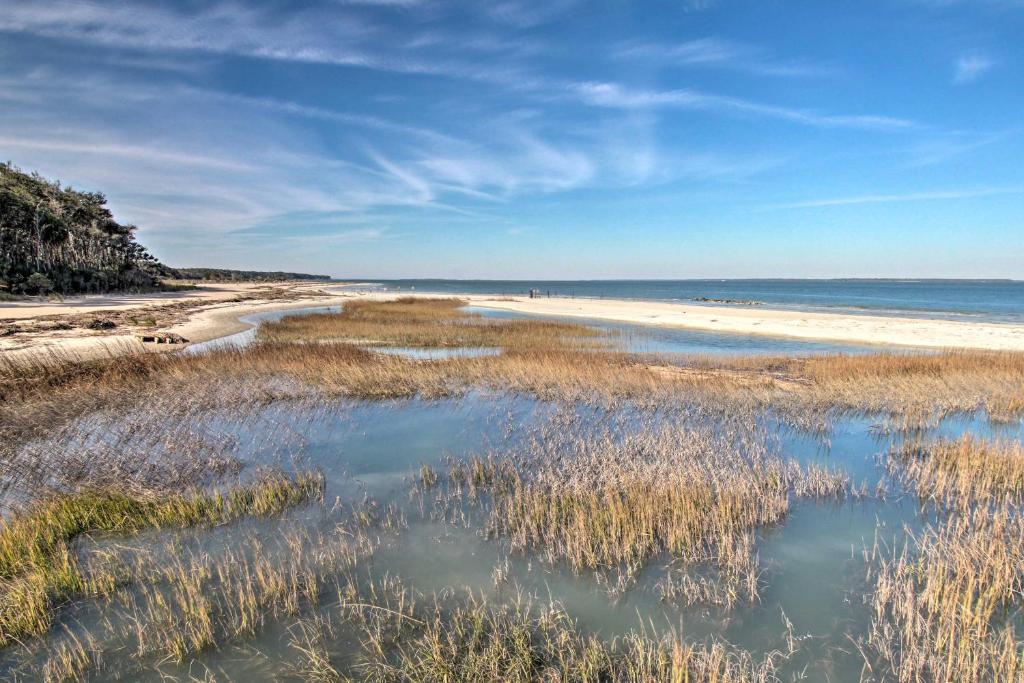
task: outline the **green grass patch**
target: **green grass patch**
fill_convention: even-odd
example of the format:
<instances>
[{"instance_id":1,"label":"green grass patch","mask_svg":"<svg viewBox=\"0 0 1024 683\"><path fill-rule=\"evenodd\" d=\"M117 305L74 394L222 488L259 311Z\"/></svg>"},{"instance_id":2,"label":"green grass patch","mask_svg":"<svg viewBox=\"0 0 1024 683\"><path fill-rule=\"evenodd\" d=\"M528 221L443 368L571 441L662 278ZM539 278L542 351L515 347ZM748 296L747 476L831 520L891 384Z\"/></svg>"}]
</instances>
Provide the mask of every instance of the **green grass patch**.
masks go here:
<instances>
[{"instance_id":1,"label":"green grass patch","mask_svg":"<svg viewBox=\"0 0 1024 683\"><path fill-rule=\"evenodd\" d=\"M80 535L95 533L133 533L148 529L179 528L222 524L247 516L270 516L320 496L323 489L322 476L307 473L291 478L280 475L268 476L253 484L224 492L170 496L157 499L140 498L113 491L97 491L54 496L0 523L0 648L20 639L45 633L52 623L54 605L80 596L109 594L117 585L116 577L110 571L88 576L81 569L73 543Z\"/></svg>"}]
</instances>

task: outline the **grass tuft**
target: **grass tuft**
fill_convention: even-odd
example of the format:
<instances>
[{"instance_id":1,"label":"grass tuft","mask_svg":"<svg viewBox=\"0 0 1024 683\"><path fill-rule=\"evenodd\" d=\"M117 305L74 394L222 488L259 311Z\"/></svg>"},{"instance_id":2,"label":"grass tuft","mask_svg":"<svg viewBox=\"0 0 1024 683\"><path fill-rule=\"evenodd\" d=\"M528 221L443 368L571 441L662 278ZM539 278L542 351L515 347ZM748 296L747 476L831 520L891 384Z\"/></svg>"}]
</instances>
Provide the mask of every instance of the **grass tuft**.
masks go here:
<instances>
[{"instance_id":1,"label":"grass tuft","mask_svg":"<svg viewBox=\"0 0 1024 683\"><path fill-rule=\"evenodd\" d=\"M0 522L0 648L23 637L44 634L52 624L54 604L79 596L110 593L116 586L116 577L109 573L88 575L81 569L73 543L80 535L96 533L131 533L146 529L222 524L248 515L259 516L272 515L321 495L323 484L322 477L314 474L301 474L292 479L275 474L251 485L222 493L171 496L155 500L135 498L113 491L99 491L55 496Z\"/></svg>"}]
</instances>

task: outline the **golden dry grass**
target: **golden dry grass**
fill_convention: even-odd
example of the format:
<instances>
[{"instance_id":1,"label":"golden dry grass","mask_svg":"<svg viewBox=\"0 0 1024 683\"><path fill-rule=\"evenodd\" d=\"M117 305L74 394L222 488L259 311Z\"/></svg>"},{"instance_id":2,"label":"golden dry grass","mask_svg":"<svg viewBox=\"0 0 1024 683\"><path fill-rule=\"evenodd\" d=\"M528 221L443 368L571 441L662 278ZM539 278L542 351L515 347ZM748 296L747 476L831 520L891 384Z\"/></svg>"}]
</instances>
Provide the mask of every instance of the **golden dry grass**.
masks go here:
<instances>
[{"instance_id":1,"label":"golden dry grass","mask_svg":"<svg viewBox=\"0 0 1024 683\"><path fill-rule=\"evenodd\" d=\"M1012 627L1024 585L1024 520L1017 509L1006 507L995 511L981 507L926 527L901 554L879 563L872 602L873 620L869 641L872 651L891 672L895 681L956 681L966 683L1021 680L1024 675L1024 649Z\"/></svg>"},{"instance_id":2,"label":"golden dry grass","mask_svg":"<svg viewBox=\"0 0 1024 683\"><path fill-rule=\"evenodd\" d=\"M636 574L653 558L666 555L678 566L708 564L717 568L721 578L718 594L724 604L754 601L758 596L760 569L756 560L755 537L758 531L781 523L787 517L792 496L840 498L849 493L849 483L844 474L783 460L766 452L757 433L746 431L727 438L707 428L687 428L670 419L653 420L635 417L617 428L564 412L540 429L534 439L511 452L452 463L445 479L449 489L433 491L443 511L453 493L486 509L486 528L489 537L503 540L513 551L537 557L551 564L565 562L573 571L596 570L617 574L615 592L628 588ZM439 487L436 472L422 471L417 486L429 490Z\"/></svg>"},{"instance_id":3,"label":"golden dry grass","mask_svg":"<svg viewBox=\"0 0 1024 683\"><path fill-rule=\"evenodd\" d=\"M424 467L419 484L436 496L483 506L474 521L509 548L582 571L621 572L617 588L630 583L638 568L662 554L684 573L700 562L718 571L714 578L671 577L659 587L666 599L731 605L758 597L757 532L785 520L792 497L835 497L849 490L841 473L800 467L766 454L740 432L716 433L646 421L667 407L751 421L765 410L813 425L821 414L881 413L916 425L956 411L986 410L994 418L1019 416L1024 404L1024 355L1003 353L880 354L810 358L687 359L682 363L594 348L603 338L573 324L494 324L459 312L452 303L402 302L350 310L348 317L317 316L289 319L253 347L189 356L176 354L128 355L87 362L60 356L35 363L0 361L0 464L9 487L22 471L49 469L49 461L20 462L28 442L98 412L165 410L184 420L215 407L228 412L281 399L439 397L484 387L571 403L627 400L638 409L626 435L557 421L521 453L472 460L442 475ZM179 556L126 574L138 583L131 599L115 607L138 632L114 634L136 656L184 660L197 651L253 635L271 618L303 619L290 635L300 677L327 681L349 673L367 680L493 680L497 672L514 680L769 681L772 666L718 645L702 647L633 633L611 645L579 634L562 613L553 618L472 602L421 609L402 593L362 592L348 572L356 563L350 544L373 544L354 527L339 526L344 533L296 544L285 560L264 556L258 539L217 559ZM1024 534L1019 511L1024 459L1019 446L964 439L892 454L889 466L923 496L959 514L926 527L902 553L878 563L871 603L874 621L866 646L879 675L899 680L1021 680L1021 647L1011 626L1024 588ZM116 531L161 525L162 516L147 508L165 498L144 498L129 505L124 525L58 510L43 517L79 521L36 527L15 516L0 535L0 580L6 601L0 609L5 638L45 631L56 598L114 592L120 573L83 570L74 552L75 529ZM359 665L351 672L329 652L333 623L303 616L333 587L338 623L358 626ZM422 361L374 353L359 347L366 342L405 346L488 345L502 348L498 356ZM55 647L44 672L48 680L74 678L93 665L89 632ZM355 524L401 527L400 513L353 509ZM103 467L120 477L115 462ZM49 537L35 546L22 540Z\"/></svg>"},{"instance_id":4,"label":"golden dry grass","mask_svg":"<svg viewBox=\"0 0 1024 683\"><path fill-rule=\"evenodd\" d=\"M384 683L403 681L485 683L508 681L516 683L598 683L604 681L627 681L633 683L764 683L776 680L774 658L758 662L747 654L717 642L697 647L671 635L656 639L642 632L632 632L610 644L594 636L583 636L567 613L554 604L536 614L529 604L493 606L472 597L463 605L444 611L439 608L407 627L411 633L388 649L369 649L367 661L358 668L364 681Z\"/></svg>"},{"instance_id":5,"label":"golden dry grass","mask_svg":"<svg viewBox=\"0 0 1024 683\"><path fill-rule=\"evenodd\" d=\"M886 461L889 472L917 493L927 512L937 519L909 538L902 550L880 560L874 570L873 621L868 642L875 656L899 681L1018 681L1024 679L1024 645L1018 637L1018 618L1024 586L1024 520L1020 506L1024 498L1024 450L1019 442L985 440L968 434L957 439L926 442L911 441L892 451Z\"/></svg>"},{"instance_id":6,"label":"golden dry grass","mask_svg":"<svg viewBox=\"0 0 1024 683\"><path fill-rule=\"evenodd\" d=\"M40 464L17 460L18 448L98 410L127 412L158 404L163 409L195 415L208 408L281 399L340 396L370 399L450 396L481 388L568 402L609 402L623 400L656 407L688 405L716 411L772 412L797 426L820 430L832 417L846 413L879 415L910 426L929 424L950 413L986 410L993 419L1019 418L1024 404L1024 354L976 352L927 354L883 353L861 356L830 355L810 358L678 359L674 361L593 348L601 339L580 326L519 321L486 322L460 312L453 301L404 300L355 307L348 318L329 315L285 318L278 330L327 329L332 340L340 333L365 334L367 324L378 342L436 345L466 340L464 329L473 329L471 343L500 345L500 355L423 361L371 352L348 342L303 343L265 341L244 349L227 349L201 354L129 354L87 361L60 355L20 362L0 359L0 462L12 481Z\"/></svg>"},{"instance_id":7,"label":"golden dry grass","mask_svg":"<svg viewBox=\"0 0 1024 683\"><path fill-rule=\"evenodd\" d=\"M1020 503L1024 498L1024 449L1019 442L982 440L969 434L955 440L941 440L931 443L908 443L891 455L889 461L890 470L912 486L922 500L962 509L968 509L980 504Z\"/></svg>"},{"instance_id":8,"label":"golden dry grass","mask_svg":"<svg viewBox=\"0 0 1024 683\"><path fill-rule=\"evenodd\" d=\"M369 346L377 345L426 348L493 347L515 350L555 349L598 345L599 332L583 325L539 320L493 320L463 310L466 301L451 299L402 298L392 301L349 301L340 313L291 316L260 326L259 338L271 342L346 342Z\"/></svg>"}]
</instances>

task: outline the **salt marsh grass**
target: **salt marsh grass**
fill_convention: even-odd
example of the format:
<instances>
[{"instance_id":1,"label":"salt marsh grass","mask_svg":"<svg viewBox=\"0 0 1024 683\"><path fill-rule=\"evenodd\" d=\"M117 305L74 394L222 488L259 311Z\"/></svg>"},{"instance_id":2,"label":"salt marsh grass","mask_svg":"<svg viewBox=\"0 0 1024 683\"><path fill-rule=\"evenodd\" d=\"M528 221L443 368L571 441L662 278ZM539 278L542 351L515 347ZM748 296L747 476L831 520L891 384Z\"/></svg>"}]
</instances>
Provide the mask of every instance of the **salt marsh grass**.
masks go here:
<instances>
[{"instance_id":1,"label":"salt marsh grass","mask_svg":"<svg viewBox=\"0 0 1024 683\"><path fill-rule=\"evenodd\" d=\"M985 441L976 436L932 441L902 428L927 428L953 413L983 414L1003 422L1021 417L1024 371L1022 355L978 352L789 358L667 358L616 351L615 336L570 323L486 319L461 310L457 301L359 302L338 315L297 316L263 327L254 346L196 354L131 354L84 362L71 357L0 363L0 463L7 496L0 531L0 673L50 681L128 677L157 661L181 675L213 680L212 654L251 646L269 661L267 675L326 681L773 681L782 665L793 650L759 631L749 652L711 637L703 642L660 624L596 634L551 597L536 598L538 584L569 585L605 607L633 601L723 629L779 607L776 570L764 554L802 513L864 507L883 524L888 504L851 483L840 461L794 461L779 444L782 431L807 430L826 443L831 423L851 414L894 426L873 435L888 453L882 460L889 483L901 483L930 505L913 508L892 546L881 543L855 568L858 583L870 567L870 582L849 599L869 613L825 649L862 648L865 681L1022 680L1019 621L1024 535L1020 512L1024 455L1017 440ZM353 405L380 407L383 422L413 396L422 404L449 397L528 403L535 414L513 413L471 452L412 459L380 501L353 483L343 498L324 504L324 479L305 472L299 416L340 413ZM430 553L450 533L490 560L479 570L490 593L457 590L458 570L444 590L423 594L390 570L406 566L378 551ZM501 348L500 355L419 361L369 352L370 345L439 348L462 346ZM294 475L254 476L254 453ZM434 444L428 424L413 437ZM235 440L248 430L259 446ZM279 512L315 502L279 519Z\"/></svg>"},{"instance_id":2,"label":"salt marsh grass","mask_svg":"<svg viewBox=\"0 0 1024 683\"><path fill-rule=\"evenodd\" d=\"M868 641L876 657L890 670L895 681L960 681L971 683L986 681L1019 681L1024 674L1024 649L1014 626L1024 584L1024 521L1017 510L1005 507L995 511L983 508L948 518L913 537L899 554L879 562L872 602L874 620Z\"/></svg>"},{"instance_id":3,"label":"salt marsh grass","mask_svg":"<svg viewBox=\"0 0 1024 683\"><path fill-rule=\"evenodd\" d=\"M225 349L192 356L176 354L130 354L83 362L67 355L13 362L0 359L0 456L102 406L106 410L127 410L151 404L168 405L162 398L174 396L178 412L239 403L331 395L371 399L453 396L479 387L569 402L637 401L663 405L685 403L722 409L771 410L799 424L821 424L830 416L847 413L889 415L910 425L931 424L941 416L984 409L996 420L1019 417L1024 386L1024 354L973 352L928 354L884 353L862 356L835 355L811 358L669 359L616 352L611 340L582 325L528 321L482 321L459 311L451 301L418 300L359 305L349 313L288 318L260 330L266 341L244 349ZM500 346L504 352L496 356L420 361L369 352L359 346L368 342L428 346ZM320 335L318 344L305 343L303 334Z\"/></svg>"},{"instance_id":4,"label":"salt marsh grass","mask_svg":"<svg viewBox=\"0 0 1024 683\"><path fill-rule=\"evenodd\" d=\"M659 638L635 631L608 643L596 637L581 634L570 616L555 603L537 611L527 602L497 608L471 597L464 605L448 610L439 607L428 617L420 620L389 655L374 657L359 667L365 680L382 683L394 681L461 681L469 683L552 681L570 682L628 681L632 683L765 683L775 680L775 656L760 662L719 642L706 645L689 645L670 635Z\"/></svg>"},{"instance_id":5,"label":"salt marsh grass","mask_svg":"<svg viewBox=\"0 0 1024 683\"><path fill-rule=\"evenodd\" d=\"M667 556L686 565L710 564L720 570L726 604L757 599L760 573L755 550L756 531L781 523L789 511L791 496L842 497L850 491L846 475L818 467L805 468L767 453L757 430L726 435L704 428L686 427L671 419L638 417L624 425L599 425L571 414L563 414L520 450L452 464L446 478L455 491L487 509L486 534L506 541L513 551L537 556L551 563L566 562L574 571L595 570L617 572L619 588L626 588L639 570L654 557ZM419 478L421 487L437 478L432 472Z\"/></svg>"},{"instance_id":6,"label":"salt marsh grass","mask_svg":"<svg viewBox=\"0 0 1024 683\"><path fill-rule=\"evenodd\" d=\"M223 493L183 495L154 500L137 499L112 491L100 491L45 499L30 509L0 521L0 647L25 637L44 633L52 623L54 604L80 596L108 594L117 586L118 576L110 571L83 573L73 546L75 539L85 534L104 533L132 533L142 529L221 524L246 515L266 516L311 499L322 493L322 479L316 475L299 475L295 480L273 475L253 485Z\"/></svg>"},{"instance_id":7,"label":"salt marsh grass","mask_svg":"<svg viewBox=\"0 0 1024 683\"><path fill-rule=\"evenodd\" d=\"M467 302L455 299L400 298L392 301L349 301L340 313L293 316L260 327L259 338L272 342L346 342L367 346L386 345L426 348L475 347L497 347L515 351L579 347L597 347L603 345L601 338L609 335L581 324L534 320L493 320L462 310Z\"/></svg>"},{"instance_id":8,"label":"salt marsh grass","mask_svg":"<svg viewBox=\"0 0 1024 683\"><path fill-rule=\"evenodd\" d=\"M983 440L968 434L956 440L940 440L930 443L908 442L889 457L889 469L912 486L922 500L962 509L969 509L975 506L1006 503L1020 503L1024 497L1024 449L1019 442Z\"/></svg>"},{"instance_id":9,"label":"salt marsh grass","mask_svg":"<svg viewBox=\"0 0 1024 683\"><path fill-rule=\"evenodd\" d=\"M872 652L897 680L979 681L1016 681L1024 678L1024 646L1018 633L1024 578L1024 520L1020 506L1024 489L1024 453L1019 442L985 440L968 434L957 439L911 440L894 449L885 460L890 473L916 493L932 519L893 550L874 548L873 625L868 640Z\"/></svg>"}]
</instances>

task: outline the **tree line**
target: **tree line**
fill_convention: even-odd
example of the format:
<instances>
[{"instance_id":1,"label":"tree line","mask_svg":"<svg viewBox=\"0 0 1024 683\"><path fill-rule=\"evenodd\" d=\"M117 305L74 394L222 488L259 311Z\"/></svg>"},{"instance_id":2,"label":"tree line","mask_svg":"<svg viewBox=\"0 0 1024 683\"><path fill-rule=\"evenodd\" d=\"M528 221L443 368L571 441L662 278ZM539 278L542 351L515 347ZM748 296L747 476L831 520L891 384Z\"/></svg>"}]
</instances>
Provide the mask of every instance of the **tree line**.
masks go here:
<instances>
[{"instance_id":1,"label":"tree line","mask_svg":"<svg viewBox=\"0 0 1024 683\"><path fill-rule=\"evenodd\" d=\"M176 278L188 280L199 280L213 282L253 281L264 282L276 282L294 280L330 280L331 276L279 271L262 271L240 270L213 268L174 268Z\"/></svg>"},{"instance_id":2,"label":"tree line","mask_svg":"<svg viewBox=\"0 0 1024 683\"><path fill-rule=\"evenodd\" d=\"M173 271L162 264L134 239L135 226L117 223L106 204L103 193L78 191L46 179L36 173L25 173L9 163L0 163L0 293L17 294L76 293L94 293L124 290L151 290L160 288L162 278L174 275Z\"/></svg>"}]
</instances>

